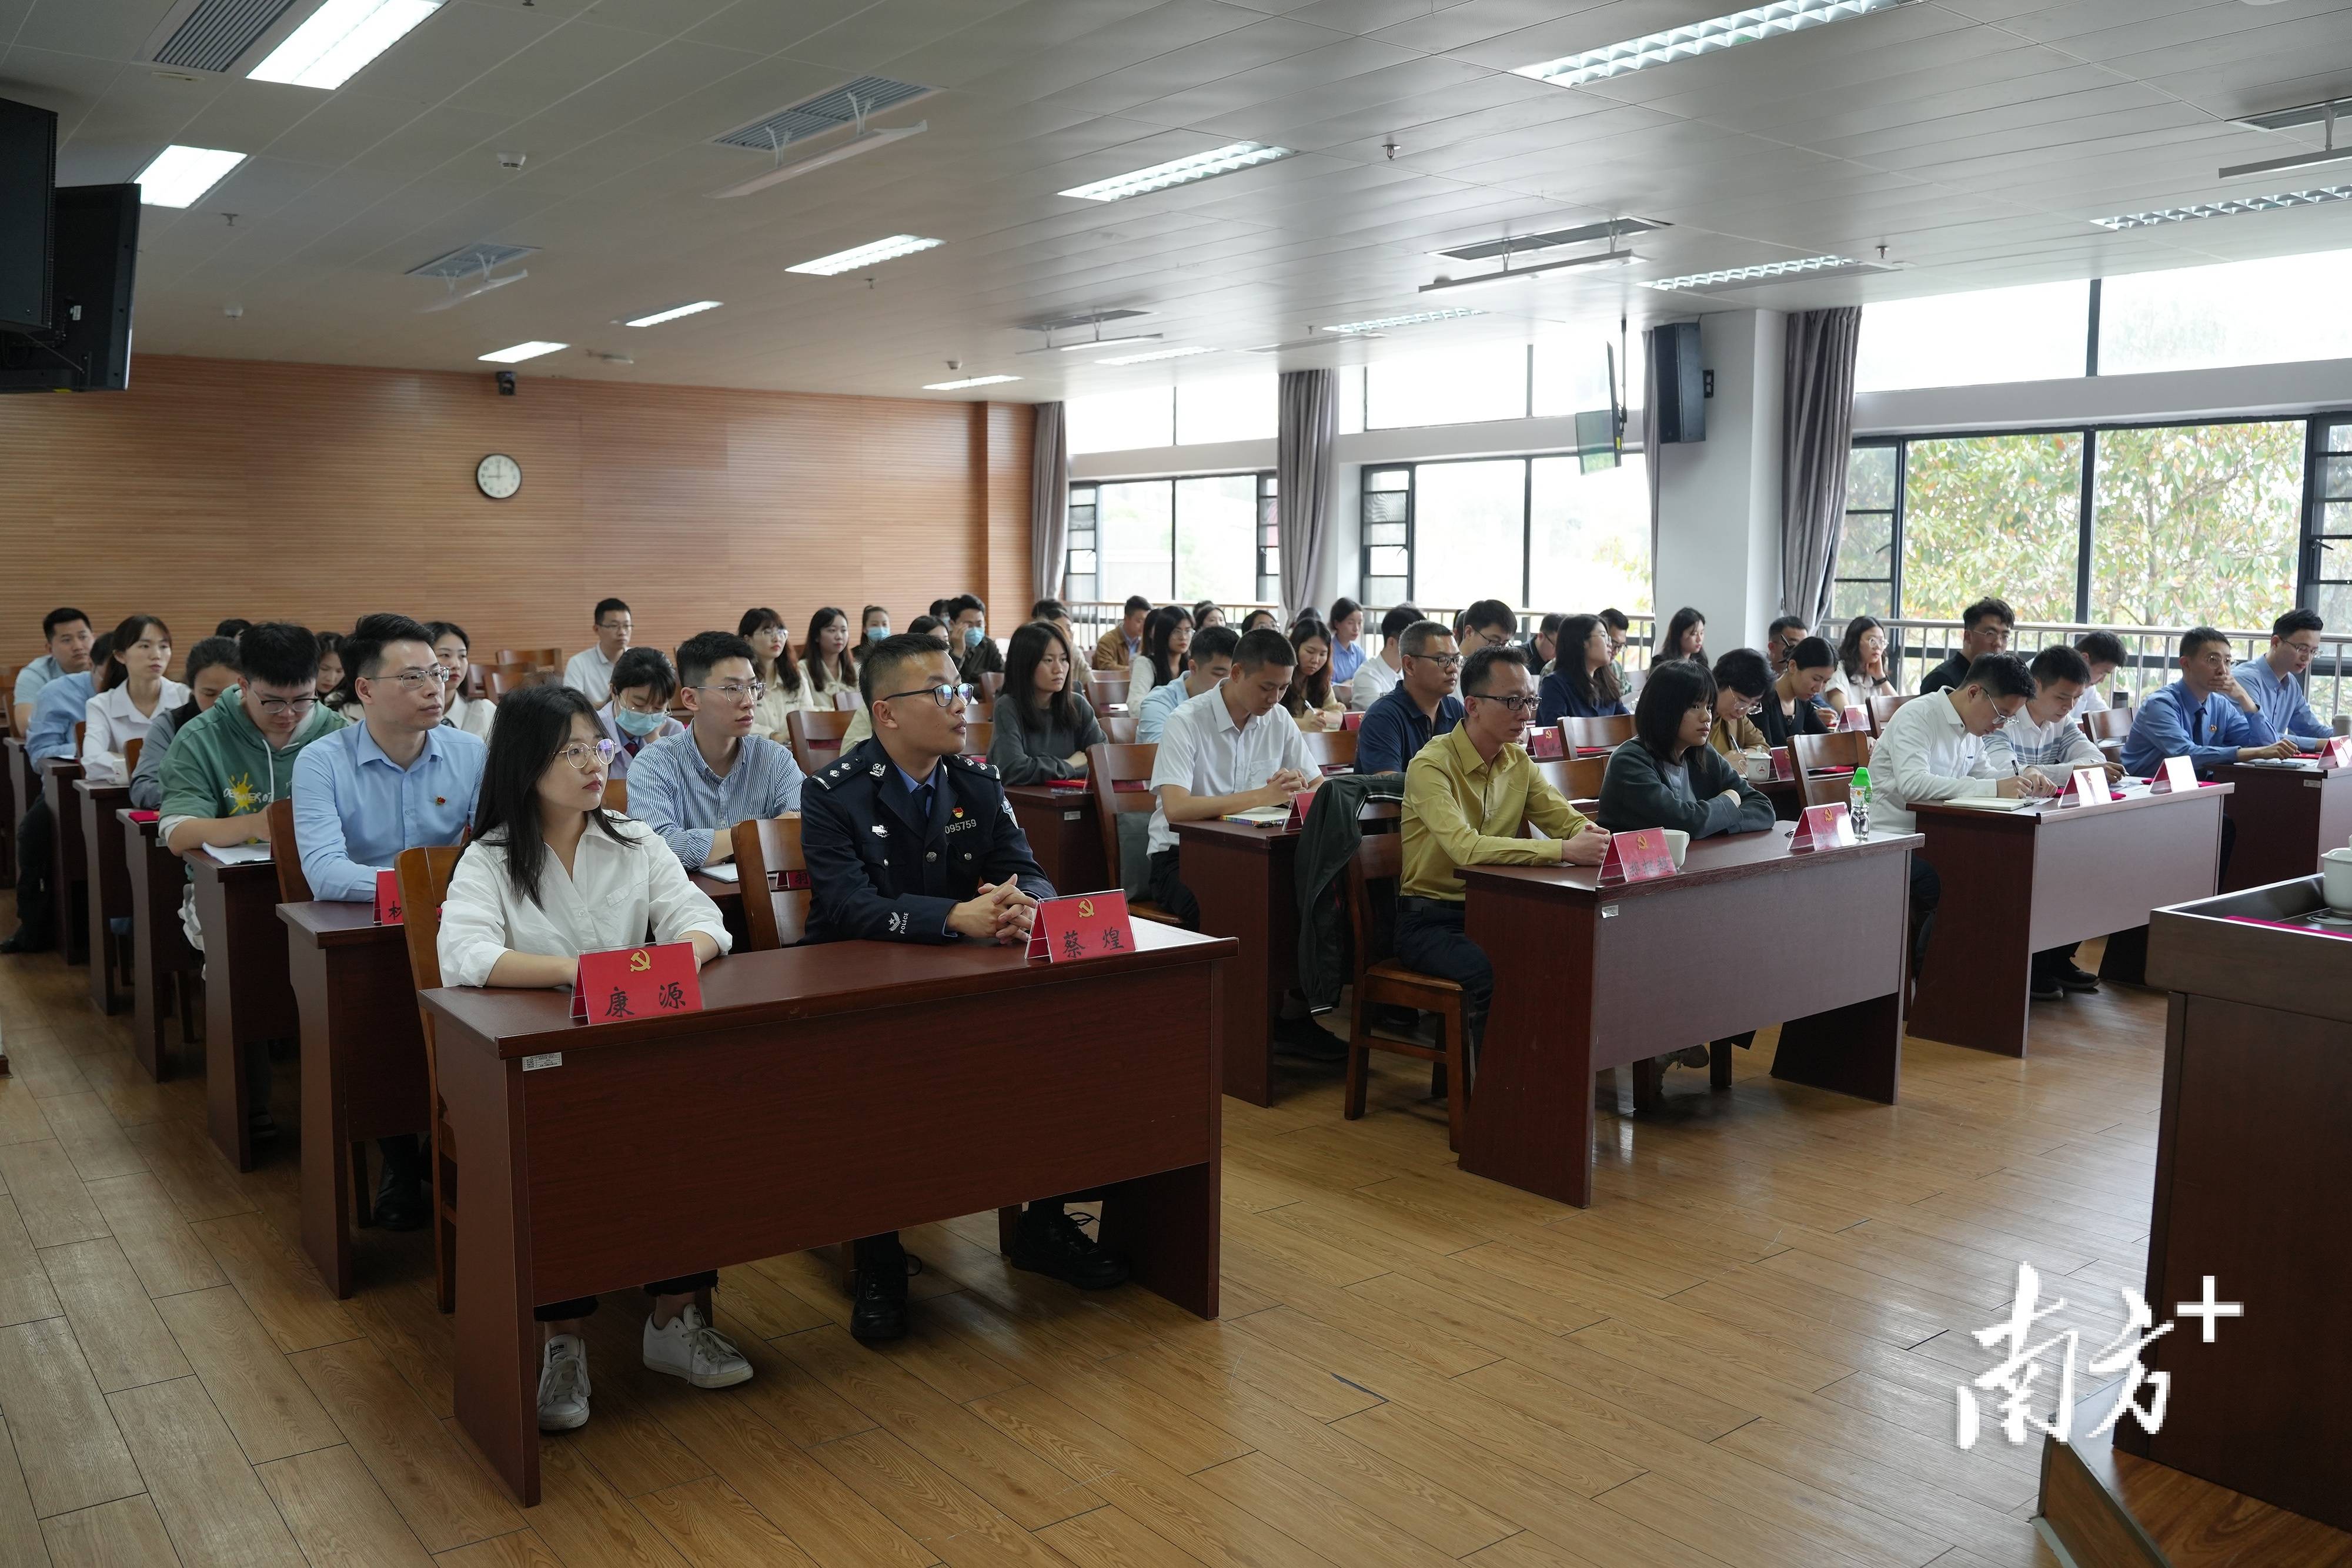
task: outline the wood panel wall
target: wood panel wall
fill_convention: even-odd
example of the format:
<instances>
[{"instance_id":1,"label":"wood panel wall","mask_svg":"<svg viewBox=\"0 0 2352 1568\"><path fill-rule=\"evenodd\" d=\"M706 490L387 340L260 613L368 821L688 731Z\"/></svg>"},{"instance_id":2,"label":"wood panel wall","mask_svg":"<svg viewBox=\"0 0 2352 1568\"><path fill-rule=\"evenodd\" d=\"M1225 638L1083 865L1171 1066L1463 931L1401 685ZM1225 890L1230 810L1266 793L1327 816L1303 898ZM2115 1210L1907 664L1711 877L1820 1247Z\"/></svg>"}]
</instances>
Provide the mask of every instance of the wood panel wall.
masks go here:
<instances>
[{"instance_id":1,"label":"wood panel wall","mask_svg":"<svg viewBox=\"0 0 2352 1568\"><path fill-rule=\"evenodd\" d=\"M561 381L521 372L519 396L499 397L491 375L152 357L139 360L125 394L0 396L0 664L37 655L40 616L58 602L82 606L106 629L132 612L163 616L182 650L229 615L337 629L383 609L465 624L479 654L503 645L581 647L592 640L590 607L608 593L631 602L638 643L667 647L762 603L783 612L798 643L814 608L883 603L901 629L935 598L970 590L990 601L993 632L1010 632L1033 599L1026 517L1033 420L1028 407ZM478 460L493 451L513 455L524 471L521 492L504 503L485 498L472 478Z\"/></svg>"}]
</instances>

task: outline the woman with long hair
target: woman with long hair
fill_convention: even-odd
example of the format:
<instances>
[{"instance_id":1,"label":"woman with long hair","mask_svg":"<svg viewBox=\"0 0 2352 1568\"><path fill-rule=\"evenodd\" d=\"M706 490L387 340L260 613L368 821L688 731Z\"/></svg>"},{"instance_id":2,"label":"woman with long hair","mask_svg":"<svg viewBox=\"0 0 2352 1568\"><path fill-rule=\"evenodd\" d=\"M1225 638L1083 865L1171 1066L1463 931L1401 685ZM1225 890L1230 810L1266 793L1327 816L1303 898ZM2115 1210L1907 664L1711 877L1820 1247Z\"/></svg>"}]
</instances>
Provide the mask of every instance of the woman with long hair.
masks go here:
<instances>
[{"instance_id":1,"label":"woman with long hair","mask_svg":"<svg viewBox=\"0 0 2352 1568\"><path fill-rule=\"evenodd\" d=\"M750 642L754 651L754 680L764 688L754 711L754 732L789 745L786 716L791 711L816 709L812 681L804 675L793 653L783 618L772 608L756 607L744 612L739 621L738 634Z\"/></svg>"},{"instance_id":2,"label":"woman with long hair","mask_svg":"<svg viewBox=\"0 0 2352 1568\"><path fill-rule=\"evenodd\" d=\"M1284 695L1283 706L1302 731L1321 731L1339 728L1346 710L1334 691L1332 632L1318 622L1303 620L1294 626L1289 635L1297 658L1292 679Z\"/></svg>"},{"instance_id":3,"label":"woman with long hair","mask_svg":"<svg viewBox=\"0 0 2352 1568\"><path fill-rule=\"evenodd\" d=\"M1840 712L1849 706L1866 707L1873 697L1897 695L1885 663L1890 638L1882 622L1864 614L1853 617L1845 630L1838 648L1838 673L1826 697L1832 708Z\"/></svg>"},{"instance_id":4,"label":"woman with long hair","mask_svg":"<svg viewBox=\"0 0 2352 1568\"><path fill-rule=\"evenodd\" d=\"M560 989L572 985L582 955L641 946L650 929L656 943L690 943L698 969L728 951L731 942L719 911L650 828L602 808L612 748L585 695L558 685L520 689L505 699L490 740L476 813L476 837L462 853L445 897L436 946L444 985ZM646 1366L709 1389L749 1380L753 1370L731 1340L704 1322L694 1294L718 1284L714 1270L646 1284L653 1308L641 1338ZM544 1337L538 1401L541 1430L575 1429L588 1420L590 1386L580 1322L597 1308L593 1296L536 1307Z\"/></svg>"},{"instance_id":5,"label":"woman with long hair","mask_svg":"<svg viewBox=\"0 0 2352 1568\"><path fill-rule=\"evenodd\" d=\"M887 607L871 604L865 606L861 614L861 646L866 646L887 638L891 633L890 614Z\"/></svg>"},{"instance_id":6,"label":"woman with long hair","mask_svg":"<svg viewBox=\"0 0 2352 1568\"><path fill-rule=\"evenodd\" d=\"M1154 686L1166 684L1183 673L1194 624L1192 613L1181 606L1165 606L1155 612L1146 625L1141 653L1130 667L1128 700L1129 712Z\"/></svg>"},{"instance_id":7,"label":"woman with long hair","mask_svg":"<svg viewBox=\"0 0 2352 1568\"><path fill-rule=\"evenodd\" d=\"M347 672L341 656L342 634L332 632L321 632L317 633L320 659L316 687L321 705L337 713L357 700L352 676Z\"/></svg>"},{"instance_id":8,"label":"woman with long hair","mask_svg":"<svg viewBox=\"0 0 2352 1568\"><path fill-rule=\"evenodd\" d=\"M1205 630L1212 626L1225 623L1225 616L1221 607L1213 601L1203 599L1192 607L1192 613L1195 631Z\"/></svg>"},{"instance_id":9,"label":"woman with long hair","mask_svg":"<svg viewBox=\"0 0 2352 1568\"><path fill-rule=\"evenodd\" d=\"M1705 666L1707 663L1705 646L1706 617L1694 607L1685 606L1675 612L1658 636L1651 659L1652 665L1676 659L1689 659ZM1638 704L1638 695L1643 686L1645 672L1638 671L1624 685Z\"/></svg>"},{"instance_id":10,"label":"woman with long hair","mask_svg":"<svg viewBox=\"0 0 2352 1568\"><path fill-rule=\"evenodd\" d=\"M172 711L190 700L189 687L167 679L173 653L171 633L162 620L146 614L127 617L112 632L108 655L99 670L95 695L87 700L81 756L86 776L93 782L121 783L128 777L124 756L130 740L143 741L156 715Z\"/></svg>"},{"instance_id":11,"label":"woman with long hair","mask_svg":"<svg viewBox=\"0 0 2352 1568\"><path fill-rule=\"evenodd\" d=\"M495 722L496 705L486 696L468 698L463 695L469 677L470 638L463 627L452 622L439 621L425 623L433 642L436 662L446 673L444 723L487 740Z\"/></svg>"},{"instance_id":12,"label":"woman with long hair","mask_svg":"<svg viewBox=\"0 0 2352 1568\"><path fill-rule=\"evenodd\" d=\"M1011 638L1003 684L993 706L993 727L988 758L1007 784L1032 784L1086 778L1087 769L1087 747L1106 742L1088 699L1074 687L1076 663L1070 641L1055 623L1040 621L1022 625Z\"/></svg>"},{"instance_id":13,"label":"woman with long hair","mask_svg":"<svg viewBox=\"0 0 2352 1568\"><path fill-rule=\"evenodd\" d=\"M1538 727L1554 725L1562 718L1624 716L1627 711L1616 695L1614 685L1601 674L1612 664L1607 630L1597 615L1578 614L1562 621L1556 641L1557 653L1553 672L1540 682Z\"/></svg>"},{"instance_id":14,"label":"woman with long hair","mask_svg":"<svg viewBox=\"0 0 2352 1568\"><path fill-rule=\"evenodd\" d=\"M845 612L838 607L825 606L814 612L803 647L804 658L803 674L810 686L812 708L827 709L836 706L835 695L844 690L855 696L858 689L856 653L851 643L851 634Z\"/></svg>"}]
</instances>

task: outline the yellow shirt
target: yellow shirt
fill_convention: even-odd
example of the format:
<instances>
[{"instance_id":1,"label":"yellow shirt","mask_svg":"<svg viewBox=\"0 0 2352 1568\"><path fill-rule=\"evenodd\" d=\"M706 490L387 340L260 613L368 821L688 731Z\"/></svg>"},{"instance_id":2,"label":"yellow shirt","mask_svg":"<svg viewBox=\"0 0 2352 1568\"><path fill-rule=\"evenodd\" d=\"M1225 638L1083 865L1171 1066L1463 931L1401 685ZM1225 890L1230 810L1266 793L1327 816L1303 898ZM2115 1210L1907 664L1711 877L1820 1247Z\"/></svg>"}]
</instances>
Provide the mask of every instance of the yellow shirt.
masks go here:
<instances>
[{"instance_id":1,"label":"yellow shirt","mask_svg":"<svg viewBox=\"0 0 2352 1568\"><path fill-rule=\"evenodd\" d=\"M1752 721L1743 716L1737 717L1728 727L1720 717L1712 723L1708 743L1722 756L1736 762L1744 749L1750 748L1769 748L1767 738Z\"/></svg>"},{"instance_id":2,"label":"yellow shirt","mask_svg":"<svg viewBox=\"0 0 2352 1568\"><path fill-rule=\"evenodd\" d=\"M1591 823L1543 779L1523 747L1507 744L1490 764L1483 762L1465 729L1459 727L1425 746L1408 764L1402 820L1401 894L1460 902L1465 891L1454 870L1462 864L1558 864L1559 851L1556 843L1517 837L1523 822L1531 821L1556 841L1572 838Z\"/></svg>"}]
</instances>

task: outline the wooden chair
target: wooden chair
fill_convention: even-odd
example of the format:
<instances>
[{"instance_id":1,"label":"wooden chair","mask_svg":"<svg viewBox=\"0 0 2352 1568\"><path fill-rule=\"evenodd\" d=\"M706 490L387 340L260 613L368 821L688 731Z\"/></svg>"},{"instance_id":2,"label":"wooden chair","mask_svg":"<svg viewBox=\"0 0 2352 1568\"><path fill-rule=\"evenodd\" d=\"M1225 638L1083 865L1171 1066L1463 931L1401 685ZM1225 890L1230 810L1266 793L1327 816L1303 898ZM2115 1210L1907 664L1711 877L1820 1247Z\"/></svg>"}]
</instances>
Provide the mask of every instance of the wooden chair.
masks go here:
<instances>
[{"instance_id":1,"label":"wooden chair","mask_svg":"<svg viewBox=\"0 0 2352 1568\"><path fill-rule=\"evenodd\" d=\"M1157 745L1148 743L1127 745L1100 744L1088 747L1088 781L1097 800L1106 864L1115 881L1125 882L1118 840L1118 817L1137 811L1150 812L1157 801L1148 789L1121 790L1117 786L1122 782L1148 784L1156 759ZM1161 924L1180 924L1174 915L1145 899L1130 899L1129 914Z\"/></svg>"},{"instance_id":2,"label":"wooden chair","mask_svg":"<svg viewBox=\"0 0 2352 1568\"><path fill-rule=\"evenodd\" d=\"M1106 708L1124 706L1127 702L1130 683L1126 672L1090 674L1087 678L1087 694L1090 704L1099 712Z\"/></svg>"},{"instance_id":3,"label":"wooden chair","mask_svg":"<svg viewBox=\"0 0 2352 1568\"><path fill-rule=\"evenodd\" d=\"M1634 719L1629 715L1590 718L1566 717L1559 722L1567 746L1571 751L1584 748L1612 747L1634 737Z\"/></svg>"},{"instance_id":4,"label":"wooden chair","mask_svg":"<svg viewBox=\"0 0 2352 1568\"><path fill-rule=\"evenodd\" d=\"M811 776L839 759L843 739L855 716L849 711L793 710L787 715L787 736L796 761L803 773Z\"/></svg>"},{"instance_id":5,"label":"wooden chair","mask_svg":"<svg viewBox=\"0 0 2352 1568\"><path fill-rule=\"evenodd\" d=\"M1871 697L1867 704L1873 734L1882 733L1887 721L1903 705L1915 699L1916 694L1910 695L1883 695Z\"/></svg>"},{"instance_id":6,"label":"wooden chair","mask_svg":"<svg viewBox=\"0 0 2352 1568\"><path fill-rule=\"evenodd\" d=\"M82 755L86 735L87 722L77 722L72 726L73 756L78 758Z\"/></svg>"},{"instance_id":7,"label":"wooden chair","mask_svg":"<svg viewBox=\"0 0 2352 1568\"><path fill-rule=\"evenodd\" d=\"M978 695L981 700L992 707L1001 692L1004 677L1002 671L981 673Z\"/></svg>"},{"instance_id":8,"label":"wooden chair","mask_svg":"<svg viewBox=\"0 0 2352 1568\"><path fill-rule=\"evenodd\" d=\"M1855 768L1868 764L1872 747L1871 737L1860 732L1850 731L1821 735L1798 734L1790 736L1791 765L1799 802L1807 809L1830 802L1822 789L1827 780L1811 777L1823 768Z\"/></svg>"},{"instance_id":9,"label":"wooden chair","mask_svg":"<svg viewBox=\"0 0 2352 1568\"><path fill-rule=\"evenodd\" d=\"M1394 892L1374 883L1393 883L1402 876L1402 833L1365 833L1348 869L1348 895L1354 958L1343 1118L1360 1120L1364 1113L1370 1052L1376 1048L1444 1067L1448 1095L1449 1148L1459 1149L1470 1086L1464 1043L1462 988L1456 982L1411 970L1388 955L1391 944L1381 938L1393 931ZM1368 1021L1374 1005L1403 1007L1439 1014L1443 1020L1443 1043L1435 1048L1374 1031ZM1377 897L1391 917L1385 927L1378 918Z\"/></svg>"},{"instance_id":10,"label":"wooden chair","mask_svg":"<svg viewBox=\"0 0 2352 1568\"><path fill-rule=\"evenodd\" d=\"M395 860L404 913L404 928L414 985L419 993L442 986L436 946L442 907L462 846L447 846L404 850ZM458 1153L438 1084L435 1019L418 1001L427 1060L429 1097L432 1113L432 1189L437 1306L443 1313L454 1312L456 1246L458 1207L457 1180Z\"/></svg>"},{"instance_id":11,"label":"wooden chair","mask_svg":"<svg viewBox=\"0 0 2352 1568\"><path fill-rule=\"evenodd\" d=\"M541 683L541 672L533 666L516 664L502 664L490 672L488 677L488 693L494 700L502 698L515 692Z\"/></svg>"},{"instance_id":12,"label":"wooden chair","mask_svg":"<svg viewBox=\"0 0 2352 1568\"><path fill-rule=\"evenodd\" d=\"M490 693L488 679L494 666L470 661L467 667L467 674L463 694L467 700L488 699Z\"/></svg>"},{"instance_id":13,"label":"wooden chair","mask_svg":"<svg viewBox=\"0 0 2352 1568\"><path fill-rule=\"evenodd\" d=\"M124 771L126 779L135 774L143 748L143 737L135 737L126 741L124 754Z\"/></svg>"},{"instance_id":14,"label":"wooden chair","mask_svg":"<svg viewBox=\"0 0 2352 1568\"><path fill-rule=\"evenodd\" d=\"M2130 709L2110 708L2084 716L2082 723L2093 742L2121 741L2128 737L2134 716Z\"/></svg>"},{"instance_id":15,"label":"wooden chair","mask_svg":"<svg viewBox=\"0 0 2352 1568\"><path fill-rule=\"evenodd\" d=\"M1104 734L1112 745L1131 745L1136 743L1137 721L1133 716L1126 715L1112 715L1100 717L1098 722Z\"/></svg>"},{"instance_id":16,"label":"wooden chair","mask_svg":"<svg viewBox=\"0 0 2352 1568\"><path fill-rule=\"evenodd\" d=\"M604 791L602 803L604 809L624 814L627 811L627 789L625 779L609 779Z\"/></svg>"},{"instance_id":17,"label":"wooden chair","mask_svg":"<svg viewBox=\"0 0 2352 1568\"><path fill-rule=\"evenodd\" d=\"M1351 769L1357 756L1358 735L1354 731L1339 730L1335 731L1302 731L1302 738L1308 753L1320 769Z\"/></svg>"},{"instance_id":18,"label":"wooden chair","mask_svg":"<svg viewBox=\"0 0 2352 1568\"><path fill-rule=\"evenodd\" d=\"M1558 791L1571 801L1597 800L1610 758L1604 756L1538 760L1535 765L1540 776Z\"/></svg>"},{"instance_id":19,"label":"wooden chair","mask_svg":"<svg viewBox=\"0 0 2352 1568\"><path fill-rule=\"evenodd\" d=\"M273 800L265 810L281 903L308 903L315 898L301 865L294 825L291 796Z\"/></svg>"},{"instance_id":20,"label":"wooden chair","mask_svg":"<svg viewBox=\"0 0 2352 1568\"><path fill-rule=\"evenodd\" d=\"M968 718L961 750L964 755L983 757L988 753L992 740L993 726L991 720Z\"/></svg>"},{"instance_id":21,"label":"wooden chair","mask_svg":"<svg viewBox=\"0 0 2352 1568\"><path fill-rule=\"evenodd\" d=\"M736 823L731 831L732 852L738 866L747 934L746 951L768 951L799 944L804 937L813 894L802 847L802 820L796 815L774 819L753 819Z\"/></svg>"}]
</instances>

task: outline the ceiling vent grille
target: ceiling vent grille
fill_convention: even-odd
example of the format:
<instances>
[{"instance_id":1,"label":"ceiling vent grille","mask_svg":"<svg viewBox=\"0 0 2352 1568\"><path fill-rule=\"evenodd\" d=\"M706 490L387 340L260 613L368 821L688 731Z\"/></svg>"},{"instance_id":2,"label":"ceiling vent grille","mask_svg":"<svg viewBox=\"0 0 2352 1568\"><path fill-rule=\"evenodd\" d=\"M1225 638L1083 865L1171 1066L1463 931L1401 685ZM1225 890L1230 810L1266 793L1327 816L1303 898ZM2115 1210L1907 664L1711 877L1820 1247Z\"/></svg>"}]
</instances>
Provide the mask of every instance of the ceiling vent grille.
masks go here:
<instances>
[{"instance_id":1,"label":"ceiling vent grille","mask_svg":"<svg viewBox=\"0 0 2352 1568\"><path fill-rule=\"evenodd\" d=\"M1575 244L1651 232L1668 225L1654 221L1633 218L1622 218L1572 228L1511 236L1437 252L1440 256L1465 261L1486 260Z\"/></svg>"},{"instance_id":2,"label":"ceiling vent grille","mask_svg":"<svg viewBox=\"0 0 2352 1568\"><path fill-rule=\"evenodd\" d=\"M1147 317L1153 313L1140 308L1109 308L1031 319L1020 324L1022 330L1050 332Z\"/></svg>"},{"instance_id":3,"label":"ceiling vent grille","mask_svg":"<svg viewBox=\"0 0 2352 1568\"><path fill-rule=\"evenodd\" d=\"M172 32L152 57L157 64L225 74L290 7L293 0L202 0Z\"/></svg>"},{"instance_id":4,"label":"ceiling vent grille","mask_svg":"<svg viewBox=\"0 0 2352 1568\"><path fill-rule=\"evenodd\" d=\"M797 141L852 124L861 117L929 95L933 89L870 75L789 107L713 140L717 144L769 152Z\"/></svg>"},{"instance_id":5,"label":"ceiling vent grille","mask_svg":"<svg viewBox=\"0 0 2352 1568\"><path fill-rule=\"evenodd\" d=\"M540 247L484 243L462 247L407 271L407 276L456 279L472 277L511 260L535 253Z\"/></svg>"}]
</instances>

